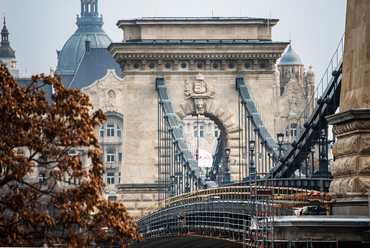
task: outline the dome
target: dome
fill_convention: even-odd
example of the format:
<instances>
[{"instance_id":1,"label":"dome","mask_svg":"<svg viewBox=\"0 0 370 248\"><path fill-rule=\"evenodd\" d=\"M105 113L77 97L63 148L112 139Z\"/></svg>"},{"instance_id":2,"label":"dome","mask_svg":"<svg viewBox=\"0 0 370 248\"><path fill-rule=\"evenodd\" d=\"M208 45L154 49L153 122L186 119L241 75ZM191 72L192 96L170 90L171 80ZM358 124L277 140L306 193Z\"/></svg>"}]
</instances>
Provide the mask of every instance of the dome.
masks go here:
<instances>
[{"instance_id":1,"label":"dome","mask_svg":"<svg viewBox=\"0 0 370 248\"><path fill-rule=\"evenodd\" d=\"M63 47L61 51L58 51L58 63L56 71L60 74L73 74L85 50L85 41L90 39L90 48L107 48L111 44L112 40L108 36L102 29L103 23L103 18L98 14L97 10L98 0L92 2L86 1L81 0L81 15L77 17L77 23L78 28L74 34L69 38Z\"/></svg>"},{"instance_id":2,"label":"dome","mask_svg":"<svg viewBox=\"0 0 370 248\"><path fill-rule=\"evenodd\" d=\"M57 71L60 72L74 71L76 68L85 50L85 39L91 39L90 48L107 48L112 41L102 29L100 32L81 32L80 33L78 29L68 40L63 47L63 49L59 52L58 57L58 62Z\"/></svg>"},{"instance_id":3,"label":"dome","mask_svg":"<svg viewBox=\"0 0 370 248\"><path fill-rule=\"evenodd\" d=\"M293 50L290 43L287 51L281 57L278 65L303 65L299 56Z\"/></svg>"},{"instance_id":4,"label":"dome","mask_svg":"<svg viewBox=\"0 0 370 248\"><path fill-rule=\"evenodd\" d=\"M14 50L10 47L10 43L8 39L9 33L9 32L6 26L5 17L4 18L4 23L1 33L1 39L0 54L0 58L15 58L15 54Z\"/></svg>"},{"instance_id":5,"label":"dome","mask_svg":"<svg viewBox=\"0 0 370 248\"><path fill-rule=\"evenodd\" d=\"M0 48L0 58L15 58L15 54L11 47L10 46L6 46L2 45Z\"/></svg>"}]
</instances>

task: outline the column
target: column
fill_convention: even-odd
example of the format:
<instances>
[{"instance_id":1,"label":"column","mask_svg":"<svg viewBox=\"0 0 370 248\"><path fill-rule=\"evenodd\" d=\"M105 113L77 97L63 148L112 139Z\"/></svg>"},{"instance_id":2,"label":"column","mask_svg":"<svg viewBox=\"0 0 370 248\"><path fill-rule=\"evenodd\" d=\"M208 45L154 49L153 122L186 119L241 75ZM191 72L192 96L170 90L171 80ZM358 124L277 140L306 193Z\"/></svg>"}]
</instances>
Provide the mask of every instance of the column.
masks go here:
<instances>
[{"instance_id":1,"label":"column","mask_svg":"<svg viewBox=\"0 0 370 248\"><path fill-rule=\"evenodd\" d=\"M342 215L369 215L368 200L366 193L370 190L370 78L370 1L366 0L347 0L345 48L344 47L343 69L340 100L340 113L326 117L330 125L334 125L333 132L338 139L333 148L333 153L335 160L331 167L331 171L334 179L330 187L330 192L342 205L333 206L333 214Z\"/></svg>"}]
</instances>

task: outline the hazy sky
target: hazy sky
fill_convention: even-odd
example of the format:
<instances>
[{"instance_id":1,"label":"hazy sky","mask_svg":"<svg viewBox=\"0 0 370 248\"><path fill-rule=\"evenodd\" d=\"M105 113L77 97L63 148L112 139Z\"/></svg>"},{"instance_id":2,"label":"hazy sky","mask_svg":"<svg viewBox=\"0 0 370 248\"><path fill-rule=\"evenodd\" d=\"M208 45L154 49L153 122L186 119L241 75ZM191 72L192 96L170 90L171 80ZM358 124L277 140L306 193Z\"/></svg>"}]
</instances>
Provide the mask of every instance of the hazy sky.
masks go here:
<instances>
[{"instance_id":1,"label":"hazy sky","mask_svg":"<svg viewBox=\"0 0 370 248\"><path fill-rule=\"evenodd\" d=\"M344 32L345 20L346 0L136 0L99 0L99 13L103 15L104 24L103 28L114 42L121 42L123 32L115 26L118 20L145 17L212 17L238 17L242 16L253 17L271 18L281 19L273 29L272 36L273 41L288 41L292 39L292 47L299 55L306 68L311 64L316 72L316 83L321 78ZM11 47L16 51L18 69L32 73L49 73L50 67L56 68L57 58L56 50L61 50L65 42L76 30L76 15L80 13L80 0L0 0L0 10L1 16L5 11L7 27L10 33L9 39Z\"/></svg>"}]
</instances>

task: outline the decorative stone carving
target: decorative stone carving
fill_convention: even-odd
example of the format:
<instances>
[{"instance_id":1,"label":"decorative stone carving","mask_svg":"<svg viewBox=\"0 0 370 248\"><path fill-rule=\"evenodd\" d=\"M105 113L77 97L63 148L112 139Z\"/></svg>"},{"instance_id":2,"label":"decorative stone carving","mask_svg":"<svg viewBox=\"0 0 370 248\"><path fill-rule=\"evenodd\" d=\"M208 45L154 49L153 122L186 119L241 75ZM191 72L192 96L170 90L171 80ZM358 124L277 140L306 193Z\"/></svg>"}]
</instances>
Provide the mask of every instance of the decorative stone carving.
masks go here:
<instances>
[{"instance_id":1,"label":"decorative stone carving","mask_svg":"<svg viewBox=\"0 0 370 248\"><path fill-rule=\"evenodd\" d=\"M202 115L204 114L205 106L206 103L205 102L203 99L194 99L195 101L195 106L196 114L200 114Z\"/></svg>"},{"instance_id":2,"label":"decorative stone carving","mask_svg":"<svg viewBox=\"0 0 370 248\"><path fill-rule=\"evenodd\" d=\"M292 92L291 96L290 94L289 105L289 114L290 118L292 116L297 116L298 108L297 106L298 102L298 101L295 97L295 92Z\"/></svg>"},{"instance_id":3,"label":"decorative stone carving","mask_svg":"<svg viewBox=\"0 0 370 248\"><path fill-rule=\"evenodd\" d=\"M185 82L185 99L194 98L214 98L215 90L214 92L214 87L213 83L208 82L205 82L204 77L203 75L199 73L196 77L195 81L193 83L191 82Z\"/></svg>"},{"instance_id":4,"label":"decorative stone carving","mask_svg":"<svg viewBox=\"0 0 370 248\"><path fill-rule=\"evenodd\" d=\"M116 105L116 100L115 102L116 94L113 90L109 90L107 94L106 104L107 110L108 111L113 110Z\"/></svg>"},{"instance_id":5,"label":"decorative stone carving","mask_svg":"<svg viewBox=\"0 0 370 248\"><path fill-rule=\"evenodd\" d=\"M358 120L350 122L340 125L336 126L333 128L333 132L335 135L339 135L345 133L357 130L365 130L370 129L370 121L368 120Z\"/></svg>"},{"instance_id":6,"label":"decorative stone carving","mask_svg":"<svg viewBox=\"0 0 370 248\"><path fill-rule=\"evenodd\" d=\"M212 133L213 132L207 132L206 139L208 143L211 143L214 137Z\"/></svg>"}]
</instances>

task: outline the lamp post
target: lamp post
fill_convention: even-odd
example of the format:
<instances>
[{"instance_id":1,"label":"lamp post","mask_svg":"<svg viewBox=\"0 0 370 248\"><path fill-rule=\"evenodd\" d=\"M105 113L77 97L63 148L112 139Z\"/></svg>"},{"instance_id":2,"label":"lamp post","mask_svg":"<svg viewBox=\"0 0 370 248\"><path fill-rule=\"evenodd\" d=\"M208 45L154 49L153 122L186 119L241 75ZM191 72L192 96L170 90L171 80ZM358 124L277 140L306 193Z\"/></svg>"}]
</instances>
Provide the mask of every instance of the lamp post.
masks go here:
<instances>
[{"instance_id":1,"label":"lamp post","mask_svg":"<svg viewBox=\"0 0 370 248\"><path fill-rule=\"evenodd\" d=\"M219 166L218 169L218 182L219 184L222 180L221 170L222 168L222 159L218 165Z\"/></svg>"},{"instance_id":2,"label":"lamp post","mask_svg":"<svg viewBox=\"0 0 370 248\"><path fill-rule=\"evenodd\" d=\"M310 157L311 156L307 155L306 160L306 178L308 178L309 170L309 164L310 166L309 161Z\"/></svg>"},{"instance_id":3,"label":"lamp post","mask_svg":"<svg viewBox=\"0 0 370 248\"><path fill-rule=\"evenodd\" d=\"M174 187L175 185L175 181L174 183L175 176L171 176L171 196L170 194L171 197L175 195L175 191Z\"/></svg>"},{"instance_id":4,"label":"lamp post","mask_svg":"<svg viewBox=\"0 0 370 248\"><path fill-rule=\"evenodd\" d=\"M284 134L282 133L277 133L277 138L279 149L278 147L279 153L278 159L280 160L282 156L282 149Z\"/></svg>"},{"instance_id":5,"label":"lamp post","mask_svg":"<svg viewBox=\"0 0 370 248\"><path fill-rule=\"evenodd\" d=\"M323 127L320 131L320 136L319 140L313 140L312 142L312 146L310 147L312 155L313 156L314 156L315 150L314 144L319 144L319 160L318 158L319 164L319 170L311 175L313 177L327 177L332 178L332 176L328 169L327 147L327 145L331 143L333 141L329 141L327 140L326 131L326 127ZM312 167L314 171L314 160L312 156Z\"/></svg>"},{"instance_id":6,"label":"lamp post","mask_svg":"<svg viewBox=\"0 0 370 248\"><path fill-rule=\"evenodd\" d=\"M206 177L205 181L211 181L209 177L210 177L209 173L209 169L210 168L206 167Z\"/></svg>"},{"instance_id":7,"label":"lamp post","mask_svg":"<svg viewBox=\"0 0 370 248\"><path fill-rule=\"evenodd\" d=\"M311 143L312 143L312 144L310 148L312 161L311 164L312 168L311 175L312 177L315 171L314 164L315 145L314 147L315 142L313 139Z\"/></svg>"},{"instance_id":8,"label":"lamp post","mask_svg":"<svg viewBox=\"0 0 370 248\"><path fill-rule=\"evenodd\" d=\"M231 174L229 170L230 170L229 165L230 152L230 148L225 148L225 158L226 166L225 170L224 181L220 184L222 185L226 185L232 183L232 181L230 179L230 174Z\"/></svg>"},{"instance_id":9,"label":"lamp post","mask_svg":"<svg viewBox=\"0 0 370 248\"><path fill-rule=\"evenodd\" d=\"M186 180L185 193L186 193L190 192L189 179L189 173L186 173Z\"/></svg>"},{"instance_id":10,"label":"lamp post","mask_svg":"<svg viewBox=\"0 0 370 248\"><path fill-rule=\"evenodd\" d=\"M255 140L250 140L249 143L250 160L249 167L249 175L250 181L254 181L256 178L256 169L254 165L255 164L254 160L255 144Z\"/></svg>"},{"instance_id":11,"label":"lamp post","mask_svg":"<svg viewBox=\"0 0 370 248\"><path fill-rule=\"evenodd\" d=\"M327 138L326 131L326 127L325 127L321 129L320 142L321 149L320 153L319 164L319 173L320 177L325 177L323 176L330 177L331 177L331 175L328 170L328 166L327 149L327 145L331 143L333 141L328 141Z\"/></svg>"}]
</instances>

